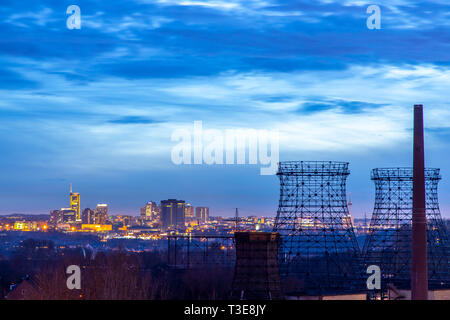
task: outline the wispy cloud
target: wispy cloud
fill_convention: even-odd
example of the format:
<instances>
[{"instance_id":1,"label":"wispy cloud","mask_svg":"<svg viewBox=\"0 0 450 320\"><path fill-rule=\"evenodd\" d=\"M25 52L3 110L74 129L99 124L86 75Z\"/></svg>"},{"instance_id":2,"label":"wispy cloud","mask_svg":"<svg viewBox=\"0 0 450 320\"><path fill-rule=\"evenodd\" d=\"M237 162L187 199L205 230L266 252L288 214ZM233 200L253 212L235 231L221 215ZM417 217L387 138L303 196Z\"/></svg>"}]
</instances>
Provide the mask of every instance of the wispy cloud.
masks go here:
<instances>
[{"instance_id":1,"label":"wispy cloud","mask_svg":"<svg viewBox=\"0 0 450 320\"><path fill-rule=\"evenodd\" d=\"M226 177L226 183L232 183L233 169L217 168L207 173L200 169L175 168L170 161L171 134L176 128L190 127L195 120L202 120L205 128L218 129L238 128L277 129L280 133L281 159L325 158L354 159L359 167L373 163L407 158L410 151L411 105L422 102L426 108L427 144L429 148L448 148L448 89L450 85L449 43L448 39L450 15L448 4L443 0L414 1L396 0L379 2L382 12L382 30L366 29L368 1L339 1L335 0L307 1L136 0L121 4L92 1L81 3L82 30L67 30L65 9L51 1L8 1L1 9L0 70L0 147L3 155L0 165L8 170L0 184L12 190L11 181L16 181L26 192L25 172L29 181L52 188L48 183L72 175L82 178L86 184L100 176L111 185L117 178L117 184L128 190L131 185L155 194L172 192L173 185L166 182L181 175L188 181L195 175L209 186L208 177ZM240 168L237 176L251 184L254 199L269 189L253 176L253 171ZM225 185L212 188L207 192L219 202L239 199L240 194L222 194ZM98 186L88 189L93 194L104 188ZM391 158L378 156L385 153L399 154ZM144 176L156 183L139 182ZM197 197L204 197L203 189Z\"/></svg>"},{"instance_id":2,"label":"wispy cloud","mask_svg":"<svg viewBox=\"0 0 450 320\"><path fill-rule=\"evenodd\" d=\"M116 119L111 120L107 121L110 123L117 124L148 124L159 123L160 121L152 119L146 117L134 116L125 116L127 117L123 117Z\"/></svg>"},{"instance_id":3,"label":"wispy cloud","mask_svg":"<svg viewBox=\"0 0 450 320\"><path fill-rule=\"evenodd\" d=\"M52 18L53 12L51 8L46 7L39 11L29 11L18 13L11 14L4 22L12 24L16 26L29 28L34 25L41 26L41 27L45 26L49 23L55 21L55 18Z\"/></svg>"}]
</instances>

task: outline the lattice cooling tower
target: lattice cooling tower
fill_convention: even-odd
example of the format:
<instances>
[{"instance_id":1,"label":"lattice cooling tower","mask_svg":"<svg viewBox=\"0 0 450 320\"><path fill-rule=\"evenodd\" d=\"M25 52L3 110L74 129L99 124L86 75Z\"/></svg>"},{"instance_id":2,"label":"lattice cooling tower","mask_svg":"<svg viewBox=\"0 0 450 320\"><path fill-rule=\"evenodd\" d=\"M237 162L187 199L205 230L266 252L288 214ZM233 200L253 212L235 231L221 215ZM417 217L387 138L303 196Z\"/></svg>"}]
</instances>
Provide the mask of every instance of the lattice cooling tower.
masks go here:
<instances>
[{"instance_id":1,"label":"lattice cooling tower","mask_svg":"<svg viewBox=\"0 0 450 320\"><path fill-rule=\"evenodd\" d=\"M357 243L348 209L346 195L346 179L350 173L347 162L314 162L290 161L279 163L278 175L280 179L280 200L274 230L280 233L282 240L279 263L282 276L292 282L298 281L299 285L295 290L309 294L339 293L343 292L364 290L364 282L361 278L362 271L361 266L360 251Z\"/></svg>"},{"instance_id":2,"label":"lattice cooling tower","mask_svg":"<svg viewBox=\"0 0 450 320\"><path fill-rule=\"evenodd\" d=\"M401 289L410 289L411 283L411 239L412 233L411 229L412 215L413 168L384 168L372 170L372 179L375 183L376 193L374 210L367 239L364 247L365 265L380 265L382 277L382 285L386 286L389 282ZM426 204L427 227L428 285L429 289L446 288L450 287L449 240L440 213L438 199L438 183L441 178L439 169L425 169Z\"/></svg>"}]
</instances>

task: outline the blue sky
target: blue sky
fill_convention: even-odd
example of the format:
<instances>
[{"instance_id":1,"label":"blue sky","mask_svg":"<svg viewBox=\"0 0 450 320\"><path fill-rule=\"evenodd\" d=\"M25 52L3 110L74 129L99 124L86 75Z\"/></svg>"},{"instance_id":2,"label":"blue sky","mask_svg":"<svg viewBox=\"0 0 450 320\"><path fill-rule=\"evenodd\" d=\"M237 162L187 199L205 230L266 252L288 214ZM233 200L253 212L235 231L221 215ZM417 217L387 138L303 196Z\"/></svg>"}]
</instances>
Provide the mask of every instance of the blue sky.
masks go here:
<instances>
[{"instance_id":1,"label":"blue sky","mask_svg":"<svg viewBox=\"0 0 450 320\"><path fill-rule=\"evenodd\" d=\"M348 191L352 192L353 212L357 218L372 212L374 192L369 170L376 167L410 166L412 155L412 107L416 102L425 104L427 166L442 168L440 198L443 215L449 217L450 201L450 116L449 99L450 77L450 6L446 0L420 1L399 0L383 1L320 0L316 1L205 0L53 1L23 1L3 0L0 10L0 144L2 173L0 177L0 213L46 213L52 209L67 206L69 181L82 196L82 207L92 207L101 202L109 203L112 213L136 214L146 201L177 197L201 206L210 206L212 215L232 215L236 206L245 215L274 215L278 204L279 184L276 176L260 176L258 165L175 165L171 162L172 132L201 120L206 128L223 130L237 128L278 130L280 134L280 160L338 160L350 162L351 175L348 182ZM66 29L66 9L71 3L81 7L81 30ZM375 3L381 7L381 30L368 30L366 7Z\"/></svg>"}]
</instances>

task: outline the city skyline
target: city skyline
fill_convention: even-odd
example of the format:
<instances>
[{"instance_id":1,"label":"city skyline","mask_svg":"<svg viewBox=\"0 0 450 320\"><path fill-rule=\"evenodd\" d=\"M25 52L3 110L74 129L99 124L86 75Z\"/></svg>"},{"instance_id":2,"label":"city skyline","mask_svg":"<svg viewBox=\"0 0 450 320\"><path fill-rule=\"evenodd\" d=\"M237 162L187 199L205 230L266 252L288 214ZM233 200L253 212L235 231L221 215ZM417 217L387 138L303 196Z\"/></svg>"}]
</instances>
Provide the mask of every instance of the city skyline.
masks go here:
<instances>
[{"instance_id":1,"label":"city skyline","mask_svg":"<svg viewBox=\"0 0 450 320\"><path fill-rule=\"evenodd\" d=\"M412 105L424 104L426 156L426 167L441 169L443 179L438 186L442 217L450 218L450 163L446 157L450 142L450 111L446 97L450 83L448 57L450 46L446 39L449 32L448 5L442 0L429 0L418 3L409 0L379 1L381 12L381 30L371 30L366 27L368 1L277 1L209 0L190 2L174 0L158 1L134 0L121 5L82 0L76 3L81 9L81 29L68 30L66 4L56 4L52 1L6 1L1 9L0 29L3 35L0 48L0 61L4 67L0 74L1 167L0 186L0 214L22 213L47 214L53 209L67 207L67 186L71 181L81 195L82 208L94 207L98 203L107 203L113 213L138 215L141 204L154 199L182 199L211 208L212 215L233 217L236 206L242 215L276 216L279 197L279 181L275 175L260 175L260 165L175 165L171 160L171 150L177 144L170 139L174 130L192 127L194 121L203 121L203 128L224 131L230 129L279 130L279 160L329 160L350 162L347 193L352 193L352 214L357 218L372 215L375 193L370 173L373 168L412 166Z\"/></svg>"},{"instance_id":2,"label":"city skyline","mask_svg":"<svg viewBox=\"0 0 450 320\"><path fill-rule=\"evenodd\" d=\"M107 216L110 209L108 203L98 203L94 206L95 205L82 205L81 198L81 193L77 192L73 192L72 187L72 183L70 183L69 202L69 208L62 208L61 206L61 211L66 210L73 211L77 218L74 220L81 221L82 211L87 210L91 210L91 208L96 207L96 211L100 208L106 208L106 214ZM140 206L137 213L130 214L133 216L152 216L155 209L153 206L156 206L156 209L160 210L161 206L165 201L176 200L176 199L165 199L154 201L153 200L145 201L144 207ZM204 207L203 205L199 205L193 206L189 201L181 200L187 207L198 209L208 209L208 217L209 215L209 207ZM119 215L124 213L115 212L114 215ZM147 208L149 205L151 209L147 212ZM16 212L16 214L27 214L25 213ZM205 216L201 212L200 216ZM50 213L54 210L52 209ZM197 216L197 214L194 215Z\"/></svg>"}]
</instances>

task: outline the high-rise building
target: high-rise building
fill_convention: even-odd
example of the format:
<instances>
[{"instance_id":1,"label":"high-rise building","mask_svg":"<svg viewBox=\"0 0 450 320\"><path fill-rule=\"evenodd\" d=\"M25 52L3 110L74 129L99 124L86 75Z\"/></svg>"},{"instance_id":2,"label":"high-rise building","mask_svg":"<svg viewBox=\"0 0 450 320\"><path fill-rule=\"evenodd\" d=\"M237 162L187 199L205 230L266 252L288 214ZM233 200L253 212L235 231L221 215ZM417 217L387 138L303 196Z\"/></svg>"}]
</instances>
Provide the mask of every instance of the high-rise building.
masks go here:
<instances>
[{"instance_id":1,"label":"high-rise building","mask_svg":"<svg viewBox=\"0 0 450 320\"><path fill-rule=\"evenodd\" d=\"M62 220L63 223L74 223L78 221L76 219L77 215L76 211L71 208L61 208L61 212Z\"/></svg>"},{"instance_id":2,"label":"high-rise building","mask_svg":"<svg viewBox=\"0 0 450 320\"><path fill-rule=\"evenodd\" d=\"M97 206L95 212L96 219L95 223L97 224L101 224L103 225L107 223L108 219L108 205L106 204L97 204Z\"/></svg>"},{"instance_id":3,"label":"high-rise building","mask_svg":"<svg viewBox=\"0 0 450 320\"><path fill-rule=\"evenodd\" d=\"M196 207L195 209L196 215L196 219L200 221L201 222L208 222L209 220L209 207Z\"/></svg>"},{"instance_id":4,"label":"high-rise building","mask_svg":"<svg viewBox=\"0 0 450 320\"><path fill-rule=\"evenodd\" d=\"M62 222L62 214L61 210L54 210L50 211L50 217L49 224L53 226L56 226L57 224Z\"/></svg>"},{"instance_id":5,"label":"high-rise building","mask_svg":"<svg viewBox=\"0 0 450 320\"><path fill-rule=\"evenodd\" d=\"M94 210L90 209L91 208L87 208L83 210L82 215L82 223L85 224L94 224L95 218L95 214Z\"/></svg>"},{"instance_id":6,"label":"high-rise building","mask_svg":"<svg viewBox=\"0 0 450 320\"><path fill-rule=\"evenodd\" d=\"M185 224L185 201L181 200L171 199L166 200L161 200L161 214L162 230L165 231L172 227L177 229L184 228Z\"/></svg>"},{"instance_id":7,"label":"high-rise building","mask_svg":"<svg viewBox=\"0 0 450 320\"><path fill-rule=\"evenodd\" d=\"M152 206L153 208L153 204L151 201L147 203L145 207L145 215L146 219L151 220L152 220L153 215L152 212L153 214Z\"/></svg>"},{"instance_id":8,"label":"high-rise building","mask_svg":"<svg viewBox=\"0 0 450 320\"><path fill-rule=\"evenodd\" d=\"M159 221L159 208L156 202L152 201L149 201L145 206L140 208L140 212L141 220L149 221L151 222L155 222Z\"/></svg>"},{"instance_id":9,"label":"high-rise building","mask_svg":"<svg viewBox=\"0 0 450 320\"><path fill-rule=\"evenodd\" d=\"M70 209L74 211L75 211L75 221L73 222L81 222L81 212L80 197L80 193L76 193L72 192L72 184L70 184Z\"/></svg>"},{"instance_id":10,"label":"high-rise building","mask_svg":"<svg viewBox=\"0 0 450 320\"><path fill-rule=\"evenodd\" d=\"M143 219L147 218L146 217L146 206L142 207L140 207L140 217Z\"/></svg>"},{"instance_id":11,"label":"high-rise building","mask_svg":"<svg viewBox=\"0 0 450 320\"><path fill-rule=\"evenodd\" d=\"M190 205L192 204L189 204L189 203L185 205L185 216L187 219L191 219L195 218L194 213L194 206Z\"/></svg>"}]
</instances>

